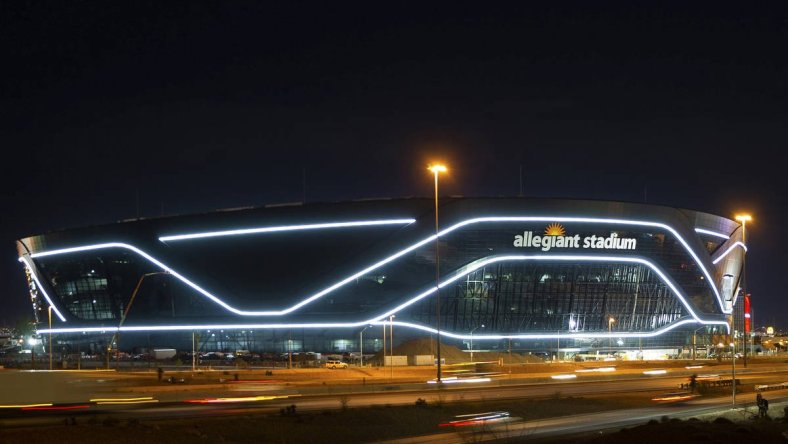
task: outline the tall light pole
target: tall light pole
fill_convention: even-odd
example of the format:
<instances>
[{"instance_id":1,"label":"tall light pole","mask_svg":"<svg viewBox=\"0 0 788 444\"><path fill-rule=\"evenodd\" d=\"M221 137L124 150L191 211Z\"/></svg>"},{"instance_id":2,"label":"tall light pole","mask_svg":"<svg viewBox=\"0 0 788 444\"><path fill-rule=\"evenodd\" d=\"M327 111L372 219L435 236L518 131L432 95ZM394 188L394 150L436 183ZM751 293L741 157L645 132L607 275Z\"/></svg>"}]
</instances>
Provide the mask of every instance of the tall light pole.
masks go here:
<instances>
[{"instance_id":1,"label":"tall light pole","mask_svg":"<svg viewBox=\"0 0 788 444\"><path fill-rule=\"evenodd\" d=\"M736 387L735 362L736 358L735 347L735 339L730 344L732 351L732 408L735 409L736 401Z\"/></svg>"},{"instance_id":2,"label":"tall light pole","mask_svg":"<svg viewBox=\"0 0 788 444\"><path fill-rule=\"evenodd\" d=\"M48 308L49 330L49 371L53 370L52 357L52 315L51 317L52 311L52 305L49 305Z\"/></svg>"},{"instance_id":3,"label":"tall light pole","mask_svg":"<svg viewBox=\"0 0 788 444\"><path fill-rule=\"evenodd\" d=\"M734 218L742 224L742 242L746 247L746 222L753 220L750 214L738 214ZM746 299L747 294L746 287L746 248L742 257L742 274L741 283L742 293ZM744 366L747 367L747 346L749 342L747 329L745 328L744 337ZM749 317L749 313L745 313L745 317ZM749 320L745 319L745 327L748 321Z\"/></svg>"},{"instance_id":4,"label":"tall light pole","mask_svg":"<svg viewBox=\"0 0 788 444\"><path fill-rule=\"evenodd\" d=\"M434 173L434 193L435 215L435 270L436 276L435 280L436 290L436 325L437 347L437 382L439 385L442 381L441 376L441 356L440 319L440 266L439 243L439 226L438 183L439 173L447 171L446 165L436 164L427 168Z\"/></svg>"},{"instance_id":5,"label":"tall light pole","mask_svg":"<svg viewBox=\"0 0 788 444\"><path fill-rule=\"evenodd\" d=\"M706 326L701 326L693 331L693 341L692 346L693 344L692 355L692 361L696 360L696 348L697 350L696 341L696 335L697 331L701 329L706 328ZM708 357L708 352L707 355Z\"/></svg>"},{"instance_id":6,"label":"tall light pole","mask_svg":"<svg viewBox=\"0 0 788 444\"><path fill-rule=\"evenodd\" d=\"M612 349L612 326L614 322L615 324L615 317L614 319L611 315L608 320L609 332L609 345Z\"/></svg>"},{"instance_id":7,"label":"tall light pole","mask_svg":"<svg viewBox=\"0 0 788 444\"><path fill-rule=\"evenodd\" d=\"M485 326L486 325L482 324L481 325L474 328L470 331L470 356L472 363L473 361L473 334L476 329L480 328L484 328Z\"/></svg>"},{"instance_id":8,"label":"tall light pole","mask_svg":"<svg viewBox=\"0 0 788 444\"><path fill-rule=\"evenodd\" d=\"M364 366L363 361L363 334L364 330L365 330L371 326L372 325L367 325L367 326L363 328L360 332L360 366L362 367Z\"/></svg>"},{"instance_id":9,"label":"tall light pole","mask_svg":"<svg viewBox=\"0 0 788 444\"><path fill-rule=\"evenodd\" d=\"M393 318L395 318L395 315L391 314L389 318L390 326L390 376L392 380L393 378L393 342L394 344L393 337Z\"/></svg>"}]
</instances>

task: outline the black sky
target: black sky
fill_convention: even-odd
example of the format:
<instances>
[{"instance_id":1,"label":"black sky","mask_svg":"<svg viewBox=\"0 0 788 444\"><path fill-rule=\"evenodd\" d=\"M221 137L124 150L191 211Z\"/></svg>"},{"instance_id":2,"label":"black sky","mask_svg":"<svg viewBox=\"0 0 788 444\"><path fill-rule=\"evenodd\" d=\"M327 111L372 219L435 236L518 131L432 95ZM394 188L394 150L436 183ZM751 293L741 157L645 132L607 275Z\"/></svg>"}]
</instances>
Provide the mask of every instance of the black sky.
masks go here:
<instances>
[{"instance_id":1,"label":"black sky","mask_svg":"<svg viewBox=\"0 0 788 444\"><path fill-rule=\"evenodd\" d=\"M774 322L788 328L788 306L781 274L788 266L783 226L786 218L784 150L788 147L788 16L785 9L763 5L603 3L491 4L483 2L360 4L286 2L287 6L258 2L0 2L0 77L0 143L4 151L0 171L0 323L10 323L30 310L22 270L16 261L15 238L68 227L107 223L138 216L146 217L302 200L302 169L307 175L307 201L333 201L372 197L429 196L432 190L425 163L440 156L453 167L442 187L446 195L489 196L518 194L518 168L523 165L525 195L637 201L701 210L730 217L738 210L751 210L756 220L749 226L748 278L758 325Z\"/></svg>"}]
</instances>

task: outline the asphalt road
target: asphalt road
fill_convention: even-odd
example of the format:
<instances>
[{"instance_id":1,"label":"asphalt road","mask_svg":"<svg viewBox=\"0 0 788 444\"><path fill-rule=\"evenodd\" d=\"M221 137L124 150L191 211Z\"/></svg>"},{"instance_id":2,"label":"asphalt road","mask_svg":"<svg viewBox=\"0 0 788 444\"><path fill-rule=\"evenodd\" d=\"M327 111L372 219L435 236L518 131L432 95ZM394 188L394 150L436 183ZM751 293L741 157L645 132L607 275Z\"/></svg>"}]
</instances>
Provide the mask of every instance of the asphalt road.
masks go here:
<instances>
[{"instance_id":1,"label":"asphalt road","mask_svg":"<svg viewBox=\"0 0 788 444\"><path fill-rule=\"evenodd\" d=\"M45 389L54 389L65 393L73 399L37 410L13 408L0 409L0 426L13 427L62 423L63 418L78 415L100 414L129 419L157 419L278 412L282 408L295 403L299 411L316 411L341 408L343 403L351 407L390 405L413 405L418 397L429 403L482 400L496 400L551 397L558 393L562 396L575 396L623 393L642 391L675 391L682 382L686 382L686 375L677 376L663 375L649 376L631 373L598 376L604 380L584 381L582 377L565 381L532 383L514 383L505 378L483 383L445 385L441 388L428 383L410 383L374 386L378 391L360 391L358 386L333 387L328 386L294 387L278 385L266 381L229 384L230 390L207 390L195 389L157 393L146 392L144 387L129 387L129 391L121 393L106 391L108 380L76 374L37 374L34 379ZM606 412L588 420L588 427L598 427L609 422L617 424L626 418L659 417L669 412L677 413L675 406L659 407L624 415L622 420L616 412ZM736 373L742 382L759 384L788 381L788 370L760 370L750 369L745 373ZM685 404L686 408L717 408L725 402L702 399ZM554 427L563 430L572 430L558 418ZM538 428L543 433L553 427L548 420ZM755 396L739 397L744 401ZM9 405L5 399L1 403Z\"/></svg>"}]
</instances>

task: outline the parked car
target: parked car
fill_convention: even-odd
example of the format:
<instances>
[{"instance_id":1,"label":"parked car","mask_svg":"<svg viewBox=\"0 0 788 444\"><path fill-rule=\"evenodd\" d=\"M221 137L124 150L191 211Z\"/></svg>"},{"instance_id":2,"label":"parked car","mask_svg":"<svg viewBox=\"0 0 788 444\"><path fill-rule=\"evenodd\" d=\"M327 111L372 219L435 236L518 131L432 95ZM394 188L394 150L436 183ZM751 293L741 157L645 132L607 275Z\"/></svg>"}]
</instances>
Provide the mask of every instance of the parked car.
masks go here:
<instances>
[{"instance_id":1,"label":"parked car","mask_svg":"<svg viewBox=\"0 0 788 444\"><path fill-rule=\"evenodd\" d=\"M327 368L335 369L340 368L348 368L348 364L344 362L337 360L327 360L325 366Z\"/></svg>"}]
</instances>

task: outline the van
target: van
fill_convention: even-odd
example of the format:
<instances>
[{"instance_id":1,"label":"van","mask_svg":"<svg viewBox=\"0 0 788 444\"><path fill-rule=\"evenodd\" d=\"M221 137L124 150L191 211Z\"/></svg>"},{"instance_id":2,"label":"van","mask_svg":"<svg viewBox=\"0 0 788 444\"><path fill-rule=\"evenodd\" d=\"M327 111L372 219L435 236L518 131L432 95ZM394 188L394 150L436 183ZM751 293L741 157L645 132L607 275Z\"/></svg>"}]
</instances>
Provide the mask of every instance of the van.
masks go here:
<instances>
[{"instance_id":1,"label":"van","mask_svg":"<svg viewBox=\"0 0 788 444\"><path fill-rule=\"evenodd\" d=\"M348 368L348 364L344 362L337 360L327 360L325 366L327 368L335 369L340 368Z\"/></svg>"}]
</instances>

